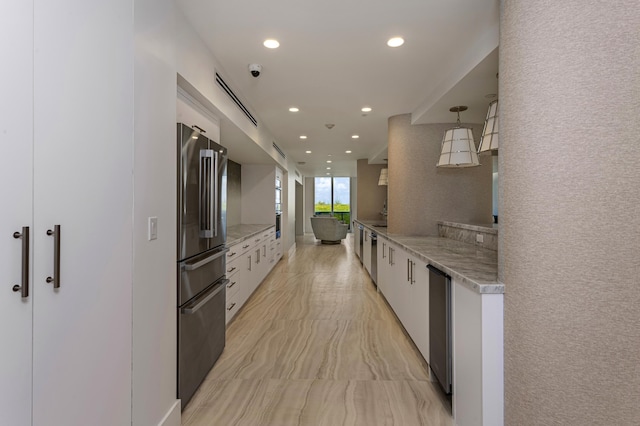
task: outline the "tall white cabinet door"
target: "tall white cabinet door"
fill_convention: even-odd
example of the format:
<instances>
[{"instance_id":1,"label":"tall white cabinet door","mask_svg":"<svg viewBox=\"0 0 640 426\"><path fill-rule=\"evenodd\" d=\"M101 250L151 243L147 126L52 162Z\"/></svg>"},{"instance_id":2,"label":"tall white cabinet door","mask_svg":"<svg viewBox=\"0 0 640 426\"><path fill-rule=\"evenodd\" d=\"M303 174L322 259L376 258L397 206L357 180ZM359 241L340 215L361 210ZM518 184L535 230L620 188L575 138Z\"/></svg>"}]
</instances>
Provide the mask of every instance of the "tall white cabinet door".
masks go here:
<instances>
[{"instance_id":1,"label":"tall white cabinet door","mask_svg":"<svg viewBox=\"0 0 640 426\"><path fill-rule=\"evenodd\" d=\"M32 58L33 52L33 3L25 0L3 0L0 4L0 54L3 64L0 68L0 196L2 206L0 216L0 343L0 423L19 426L31 424L31 341L33 292L23 298L21 292L11 290L16 285L21 285L22 275L22 240L13 238L14 232L22 232L22 227L32 228L33 90Z\"/></svg>"},{"instance_id":2,"label":"tall white cabinet door","mask_svg":"<svg viewBox=\"0 0 640 426\"><path fill-rule=\"evenodd\" d=\"M122 425L131 423L132 255L133 105L133 9L131 0L92 1L76 0L34 0L34 263L33 284L34 294L33 425ZM54 273L54 238L45 233L60 224L60 286L57 290L45 280Z\"/></svg>"}]
</instances>

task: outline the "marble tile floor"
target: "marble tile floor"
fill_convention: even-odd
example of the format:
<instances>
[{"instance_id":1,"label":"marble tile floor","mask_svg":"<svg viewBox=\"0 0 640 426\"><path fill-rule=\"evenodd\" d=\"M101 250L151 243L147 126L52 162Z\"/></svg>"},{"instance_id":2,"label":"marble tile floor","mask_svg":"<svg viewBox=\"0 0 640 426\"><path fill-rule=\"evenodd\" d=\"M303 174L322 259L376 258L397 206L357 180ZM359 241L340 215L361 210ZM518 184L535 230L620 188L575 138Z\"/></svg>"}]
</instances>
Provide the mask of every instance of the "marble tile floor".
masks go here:
<instances>
[{"instance_id":1,"label":"marble tile floor","mask_svg":"<svg viewBox=\"0 0 640 426\"><path fill-rule=\"evenodd\" d=\"M227 343L222 355L182 414L182 426L222 425L227 426L387 425L408 426L419 425L448 426L454 424L450 414L450 408L436 384L429 381L428 368L381 295L377 291L352 249L352 234L339 245L321 245L310 234L297 239L297 249L294 256L280 261L227 328Z\"/></svg>"}]
</instances>

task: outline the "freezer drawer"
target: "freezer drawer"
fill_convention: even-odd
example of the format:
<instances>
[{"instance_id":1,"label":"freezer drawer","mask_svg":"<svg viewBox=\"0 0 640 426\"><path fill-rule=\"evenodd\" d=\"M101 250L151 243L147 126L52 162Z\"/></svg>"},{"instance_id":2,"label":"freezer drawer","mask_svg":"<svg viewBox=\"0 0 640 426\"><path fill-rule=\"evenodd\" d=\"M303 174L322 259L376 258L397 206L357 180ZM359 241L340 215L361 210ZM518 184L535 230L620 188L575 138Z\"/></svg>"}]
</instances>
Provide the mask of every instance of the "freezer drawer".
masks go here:
<instances>
[{"instance_id":1,"label":"freezer drawer","mask_svg":"<svg viewBox=\"0 0 640 426\"><path fill-rule=\"evenodd\" d=\"M182 408L185 407L224 349L226 324L225 318L226 308L226 291L227 279L221 279L216 283L178 310L178 396L181 400Z\"/></svg>"},{"instance_id":2,"label":"freezer drawer","mask_svg":"<svg viewBox=\"0 0 640 426\"><path fill-rule=\"evenodd\" d=\"M210 250L200 255L192 257L189 260L178 263L178 305L181 306L225 275L225 269L227 248L221 247L216 249Z\"/></svg>"}]
</instances>

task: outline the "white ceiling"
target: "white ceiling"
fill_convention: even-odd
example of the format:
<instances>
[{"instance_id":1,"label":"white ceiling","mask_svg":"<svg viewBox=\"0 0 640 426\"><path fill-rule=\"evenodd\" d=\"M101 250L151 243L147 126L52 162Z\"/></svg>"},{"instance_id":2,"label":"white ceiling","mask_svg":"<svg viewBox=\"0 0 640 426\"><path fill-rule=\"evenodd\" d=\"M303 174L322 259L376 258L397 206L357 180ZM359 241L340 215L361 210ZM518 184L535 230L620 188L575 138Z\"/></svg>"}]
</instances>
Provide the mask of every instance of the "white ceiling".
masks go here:
<instances>
[{"instance_id":1,"label":"white ceiling","mask_svg":"<svg viewBox=\"0 0 640 426\"><path fill-rule=\"evenodd\" d=\"M412 113L413 123L455 122L455 114L448 111L451 106L463 104L470 107L461 117L463 122L483 122L489 101L484 95L497 92L499 0L323 0L246 0L242 1L176 0L187 18L210 48L224 70L223 76L249 109L274 136L276 142L298 165L298 170L308 176L331 174L338 176L356 176L356 159L367 158L372 162L381 162L386 158L387 120L392 115ZM392 36L403 36L406 44L396 49L387 47L386 42ZM250 76L248 64L262 64L262 74L257 78ZM268 38L275 38L281 43L278 49L267 49L261 43ZM364 114L360 109L368 105L374 111ZM296 114L287 111L292 105L300 108ZM325 128L326 123L336 124L332 130ZM350 137L354 134L361 136L357 140Z\"/></svg>"}]
</instances>

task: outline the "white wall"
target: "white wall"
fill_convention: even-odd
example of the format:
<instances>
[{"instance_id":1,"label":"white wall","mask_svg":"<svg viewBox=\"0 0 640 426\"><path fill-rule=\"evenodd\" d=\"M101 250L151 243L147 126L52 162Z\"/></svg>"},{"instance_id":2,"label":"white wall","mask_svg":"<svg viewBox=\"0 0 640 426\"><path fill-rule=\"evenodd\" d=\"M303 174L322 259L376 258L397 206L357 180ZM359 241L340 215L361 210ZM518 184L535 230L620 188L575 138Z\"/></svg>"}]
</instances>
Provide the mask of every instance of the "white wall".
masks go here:
<instances>
[{"instance_id":1,"label":"white wall","mask_svg":"<svg viewBox=\"0 0 640 426\"><path fill-rule=\"evenodd\" d=\"M179 425L179 403L176 407L176 347L176 194L176 61L174 37L174 3L170 0L135 0L134 19L135 30L134 147L134 223L133 238L134 260L133 283L133 363L132 394L133 402L132 425L158 425L167 416ZM158 240L147 241L147 219L150 215L158 217Z\"/></svg>"},{"instance_id":2,"label":"white wall","mask_svg":"<svg viewBox=\"0 0 640 426\"><path fill-rule=\"evenodd\" d=\"M240 111L215 84L216 69L230 82L212 54L192 29L172 0L134 0L135 54L134 123L134 220L133 241L134 259L133 282L133 360L132 392L133 402L132 424L180 426L180 407L176 397L177 360L176 299L176 162L177 80L182 78L197 92L206 110L198 113L207 118L207 112L228 118L248 135L286 170L287 166L271 145L273 138L266 128L255 128ZM147 221L150 216L158 216L158 240L147 241ZM290 233L295 211L289 214L289 224L283 225ZM213 132L218 134L213 139L219 140L219 127ZM287 200L292 194L283 195ZM187 110L181 108L181 116Z\"/></svg>"},{"instance_id":3,"label":"white wall","mask_svg":"<svg viewBox=\"0 0 640 426\"><path fill-rule=\"evenodd\" d=\"M304 191L305 195L304 206L304 232L309 233L313 232L311 226L310 217L314 216L314 177L305 177L304 181L305 183L305 187Z\"/></svg>"}]
</instances>

